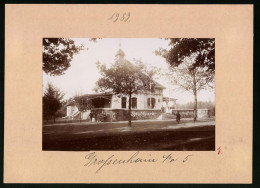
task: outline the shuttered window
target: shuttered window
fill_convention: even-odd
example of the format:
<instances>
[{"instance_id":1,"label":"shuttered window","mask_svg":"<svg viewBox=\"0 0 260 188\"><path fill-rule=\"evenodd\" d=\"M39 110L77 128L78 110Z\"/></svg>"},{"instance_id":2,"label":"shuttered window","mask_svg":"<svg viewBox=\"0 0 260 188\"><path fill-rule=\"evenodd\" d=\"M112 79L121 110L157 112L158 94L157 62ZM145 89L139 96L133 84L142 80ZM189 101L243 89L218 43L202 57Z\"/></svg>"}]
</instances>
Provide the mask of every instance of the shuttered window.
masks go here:
<instances>
[{"instance_id":1,"label":"shuttered window","mask_svg":"<svg viewBox=\"0 0 260 188\"><path fill-rule=\"evenodd\" d=\"M138 98L134 97L132 99L132 108L136 109L137 107L137 99Z\"/></svg>"},{"instance_id":2,"label":"shuttered window","mask_svg":"<svg viewBox=\"0 0 260 188\"><path fill-rule=\"evenodd\" d=\"M126 108L126 97L122 97L122 108Z\"/></svg>"}]
</instances>

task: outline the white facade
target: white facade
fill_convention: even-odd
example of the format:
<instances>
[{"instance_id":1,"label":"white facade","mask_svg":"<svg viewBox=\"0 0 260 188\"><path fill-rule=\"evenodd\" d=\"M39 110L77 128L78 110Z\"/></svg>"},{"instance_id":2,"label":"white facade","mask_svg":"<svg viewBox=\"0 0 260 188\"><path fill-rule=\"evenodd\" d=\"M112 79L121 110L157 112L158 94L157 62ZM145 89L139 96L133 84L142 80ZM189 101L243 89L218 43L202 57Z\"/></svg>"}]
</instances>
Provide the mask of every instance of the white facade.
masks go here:
<instances>
[{"instance_id":1,"label":"white facade","mask_svg":"<svg viewBox=\"0 0 260 188\"><path fill-rule=\"evenodd\" d=\"M140 94L133 94L132 97L132 102L135 97L136 99L136 108L135 105L133 107L133 101L132 104L132 108L135 109L141 109L146 110L148 109L161 110L163 103L163 98L162 91L159 91L159 89L156 89L155 93L151 93L151 97L153 101L155 101L153 108L149 105L150 101L150 93ZM121 109L125 107L122 105L123 101L123 97L118 97L114 95L112 97L111 108L114 109ZM128 109L129 107L129 97L125 96L126 97L126 101L125 108ZM161 94L158 93L160 92Z\"/></svg>"},{"instance_id":2,"label":"white facade","mask_svg":"<svg viewBox=\"0 0 260 188\"><path fill-rule=\"evenodd\" d=\"M147 92L148 93L134 94L132 96L132 109L143 110L150 110L148 109L157 110L161 110L163 105L163 100L162 89L156 89L155 92L151 93ZM130 97L126 96L119 97L115 95L111 95L110 101L108 98L105 104L103 105L105 109L129 109L129 98ZM78 115L79 111L77 107L72 104L67 106L67 116L71 116L73 117ZM152 105L153 106L149 105L152 100ZM151 101L150 99L150 95L151 97ZM125 97L125 101L124 103L124 99ZM102 94L99 95L102 96Z\"/></svg>"}]
</instances>

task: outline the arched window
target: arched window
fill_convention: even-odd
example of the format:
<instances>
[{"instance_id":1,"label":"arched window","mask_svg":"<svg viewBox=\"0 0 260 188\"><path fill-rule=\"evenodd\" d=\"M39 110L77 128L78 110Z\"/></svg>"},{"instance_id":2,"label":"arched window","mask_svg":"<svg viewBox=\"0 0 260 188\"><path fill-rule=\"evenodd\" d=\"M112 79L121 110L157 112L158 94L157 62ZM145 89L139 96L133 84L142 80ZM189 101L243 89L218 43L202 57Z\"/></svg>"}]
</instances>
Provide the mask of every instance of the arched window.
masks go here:
<instances>
[{"instance_id":1,"label":"arched window","mask_svg":"<svg viewBox=\"0 0 260 188\"><path fill-rule=\"evenodd\" d=\"M147 105L149 109L153 109L154 108L156 103L156 99L155 98L151 98L151 103L152 103L150 106L150 98L148 98L147 101Z\"/></svg>"},{"instance_id":2,"label":"arched window","mask_svg":"<svg viewBox=\"0 0 260 188\"><path fill-rule=\"evenodd\" d=\"M122 97L122 108L126 108L126 97Z\"/></svg>"},{"instance_id":3,"label":"arched window","mask_svg":"<svg viewBox=\"0 0 260 188\"><path fill-rule=\"evenodd\" d=\"M132 108L136 109L137 107L137 99L138 98L134 97L132 99Z\"/></svg>"}]
</instances>

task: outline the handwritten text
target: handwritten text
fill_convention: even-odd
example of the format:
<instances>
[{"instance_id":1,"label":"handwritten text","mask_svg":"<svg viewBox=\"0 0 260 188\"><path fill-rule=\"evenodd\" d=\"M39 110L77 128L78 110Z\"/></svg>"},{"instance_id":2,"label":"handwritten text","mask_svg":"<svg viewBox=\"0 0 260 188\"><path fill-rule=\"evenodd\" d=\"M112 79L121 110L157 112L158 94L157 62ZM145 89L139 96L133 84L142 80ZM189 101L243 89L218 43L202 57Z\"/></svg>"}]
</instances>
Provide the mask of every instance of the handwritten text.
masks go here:
<instances>
[{"instance_id":1,"label":"handwritten text","mask_svg":"<svg viewBox=\"0 0 260 188\"><path fill-rule=\"evenodd\" d=\"M95 152L91 152L86 155L85 156L86 162L84 166L87 167L97 166L97 168L96 173L100 172L104 167L115 165L137 164L144 163L170 163L179 162L184 163L188 161L192 155L193 154L187 155L182 155L184 156L174 154L172 153L167 154L160 157L154 157L150 154L144 153L141 156L139 150L128 157L124 158L119 158L115 155L111 155L103 158L99 156L99 154Z\"/></svg>"}]
</instances>

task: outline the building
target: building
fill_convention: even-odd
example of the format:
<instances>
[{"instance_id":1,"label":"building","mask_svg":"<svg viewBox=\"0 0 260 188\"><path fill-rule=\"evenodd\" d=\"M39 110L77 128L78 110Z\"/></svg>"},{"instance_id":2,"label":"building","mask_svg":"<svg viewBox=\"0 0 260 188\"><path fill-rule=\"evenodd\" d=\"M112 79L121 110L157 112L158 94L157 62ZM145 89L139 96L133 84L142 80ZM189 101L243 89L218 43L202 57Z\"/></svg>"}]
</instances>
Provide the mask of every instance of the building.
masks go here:
<instances>
[{"instance_id":1,"label":"building","mask_svg":"<svg viewBox=\"0 0 260 188\"><path fill-rule=\"evenodd\" d=\"M129 103L129 97L125 96L118 96L111 93L98 93L94 94L86 94L82 96L84 100L91 100L92 105L93 107L91 111L97 116L101 114L107 118L107 121L113 121L124 120L128 119L129 113L128 115ZM143 93L133 94L132 99L132 111L131 115L133 119L147 119L154 118L158 117L161 113L163 105L164 98L163 97L163 90L166 89L163 85L153 80L154 86L154 91L147 92ZM78 108L76 107L75 102L71 101L67 107L67 117L74 119L88 119L90 112L90 110L84 112L79 112ZM125 54L120 48L115 56L118 61L125 61Z\"/></svg>"},{"instance_id":2,"label":"building","mask_svg":"<svg viewBox=\"0 0 260 188\"><path fill-rule=\"evenodd\" d=\"M70 101L67 106L67 114L66 118L71 119L80 119L84 120L89 119L90 112L93 112L95 121L118 121L127 120L129 117L129 96L123 96L115 95L112 93L106 92L108 93L104 93L86 94L81 96L83 101L91 101L92 106L91 110L88 110L80 112L76 105L75 106L75 101ZM192 118L194 115L194 109L177 109L176 103L177 99L172 98L168 97L163 97L163 90L167 88L155 81L153 81L154 86L154 90L149 92L144 92L132 95L132 99L131 115L132 119L151 119L162 118L161 114L164 113L174 115L178 112L180 113L182 118ZM197 109L198 118L205 118L210 117L210 111L207 109ZM118 61L122 61L130 63L125 58L125 54L120 48L115 56Z\"/></svg>"}]
</instances>

